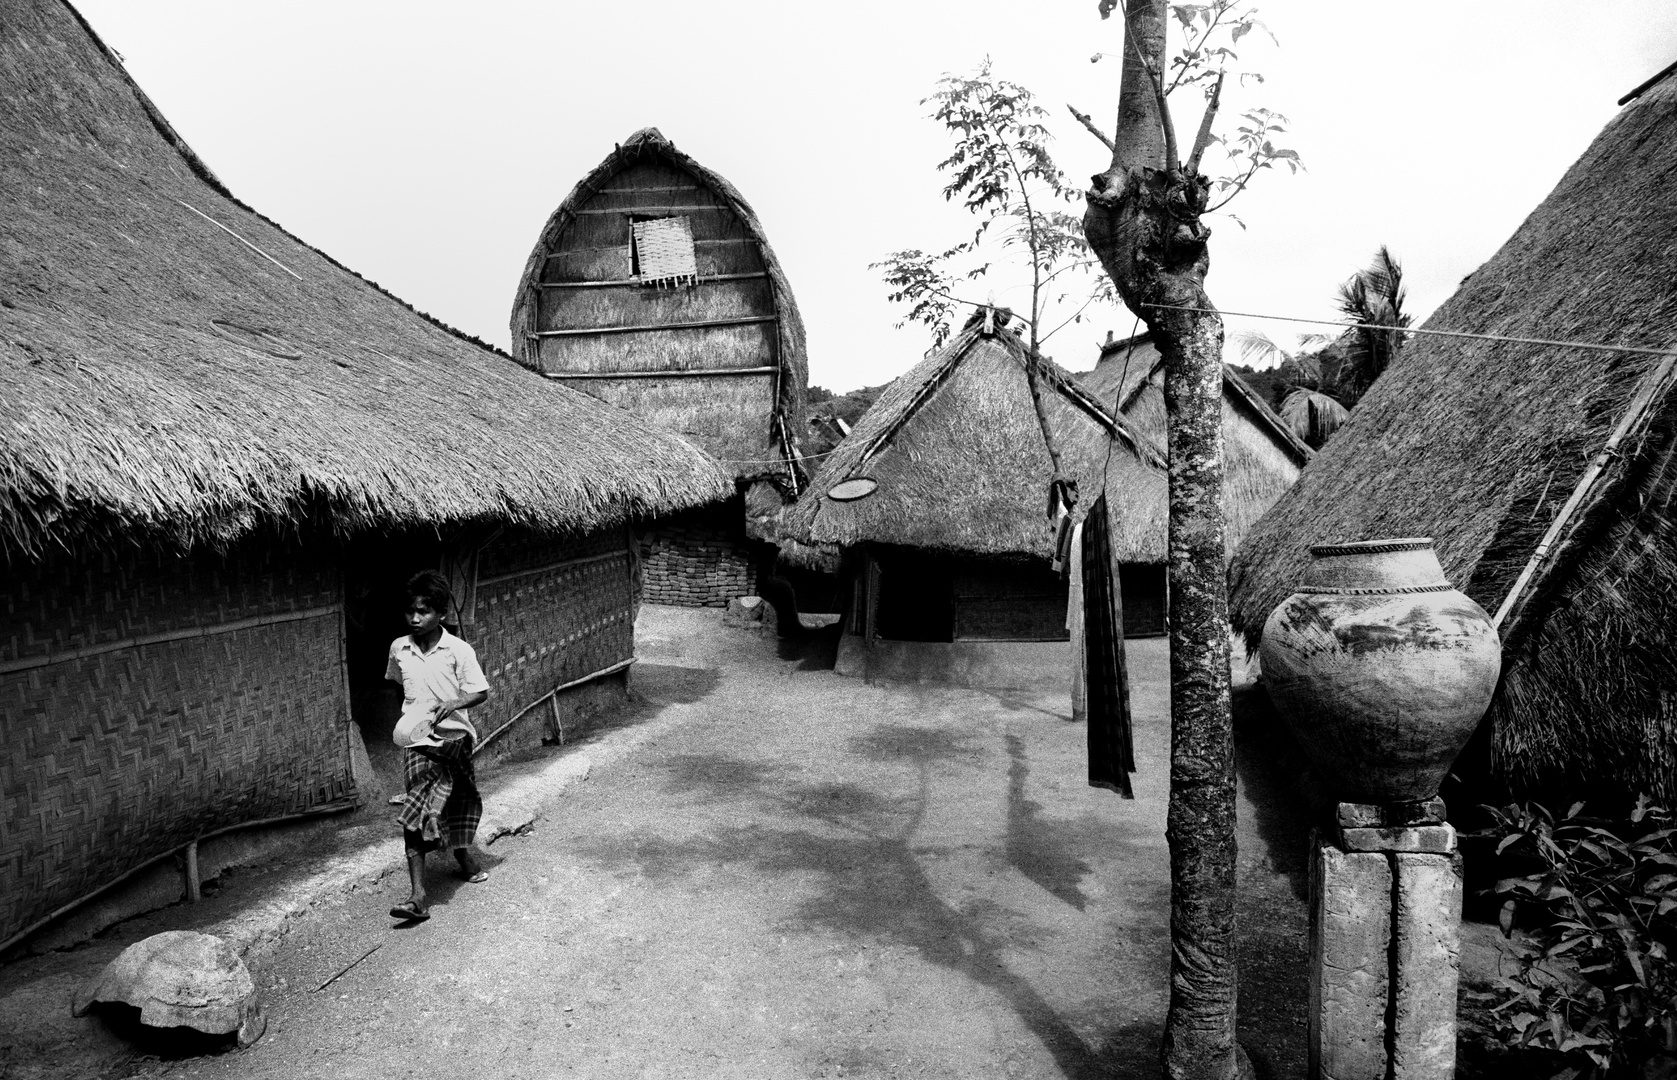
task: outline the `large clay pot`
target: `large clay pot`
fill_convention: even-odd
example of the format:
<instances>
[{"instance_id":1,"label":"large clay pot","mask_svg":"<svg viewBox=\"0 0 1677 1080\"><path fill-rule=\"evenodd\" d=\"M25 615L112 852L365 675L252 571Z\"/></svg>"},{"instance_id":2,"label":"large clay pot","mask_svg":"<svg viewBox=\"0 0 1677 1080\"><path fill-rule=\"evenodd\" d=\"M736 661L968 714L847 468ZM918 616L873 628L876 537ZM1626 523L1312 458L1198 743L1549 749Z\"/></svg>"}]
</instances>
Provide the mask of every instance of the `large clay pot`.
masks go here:
<instances>
[{"instance_id":1,"label":"large clay pot","mask_svg":"<svg viewBox=\"0 0 1677 1080\"><path fill-rule=\"evenodd\" d=\"M1321 545L1310 549L1314 561L1300 588L1269 616L1259 648L1263 677L1276 709L1321 777L1340 801L1385 804L1419 801L1432 797L1489 705L1500 672L1500 642L1485 611L1445 580L1429 537Z\"/></svg>"}]
</instances>

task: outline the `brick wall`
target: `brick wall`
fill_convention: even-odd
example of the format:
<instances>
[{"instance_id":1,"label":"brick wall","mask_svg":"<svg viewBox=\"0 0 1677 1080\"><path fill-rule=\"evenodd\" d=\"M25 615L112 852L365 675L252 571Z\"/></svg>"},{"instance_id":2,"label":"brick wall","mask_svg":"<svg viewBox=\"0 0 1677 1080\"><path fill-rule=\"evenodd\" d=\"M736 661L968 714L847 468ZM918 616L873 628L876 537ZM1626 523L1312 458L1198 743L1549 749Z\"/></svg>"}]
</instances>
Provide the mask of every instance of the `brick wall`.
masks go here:
<instances>
[{"instance_id":1,"label":"brick wall","mask_svg":"<svg viewBox=\"0 0 1677 1080\"><path fill-rule=\"evenodd\" d=\"M725 607L729 599L757 593L757 547L745 536L743 503L738 498L658 520L641 531L643 601L660 604Z\"/></svg>"},{"instance_id":2,"label":"brick wall","mask_svg":"<svg viewBox=\"0 0 1677 1080\"><path fill-rule=\"evenodd\" d=\"M224 554L176 555L95 552L11 565L0 581L0 789L0 939L12 934L134 867L215 829L299 812L353 796L347 741L348 703L341 663L341 586L333 549L253 539Z\"/></svg>"}]
</instances>

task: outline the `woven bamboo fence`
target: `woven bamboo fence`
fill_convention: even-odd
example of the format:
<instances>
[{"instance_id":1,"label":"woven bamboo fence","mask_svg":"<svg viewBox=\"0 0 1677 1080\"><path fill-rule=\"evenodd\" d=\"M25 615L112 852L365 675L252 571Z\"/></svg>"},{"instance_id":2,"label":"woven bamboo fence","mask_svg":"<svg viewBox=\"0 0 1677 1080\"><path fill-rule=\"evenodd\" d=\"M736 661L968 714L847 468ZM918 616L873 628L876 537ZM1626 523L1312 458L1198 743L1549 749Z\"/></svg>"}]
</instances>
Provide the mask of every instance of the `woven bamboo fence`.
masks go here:
<instances>
[{"instance_id":1,"label":"woven bamboo fence","mask_svg":"<svg viewBox=\"0 0 1677 1080\"><path fill-rule=\"evenodd\" d=\"M228 826L296 815L354 798L347 739L348 701L340 655L341 611L336 567L316 554L253 540L226 556L111 555L85 566L70 558L14 566L0 588L11 634L0 641L0 731L8 752L0 762L0 940L5 940L155 858Z\"/></svg>"}]
</instances>

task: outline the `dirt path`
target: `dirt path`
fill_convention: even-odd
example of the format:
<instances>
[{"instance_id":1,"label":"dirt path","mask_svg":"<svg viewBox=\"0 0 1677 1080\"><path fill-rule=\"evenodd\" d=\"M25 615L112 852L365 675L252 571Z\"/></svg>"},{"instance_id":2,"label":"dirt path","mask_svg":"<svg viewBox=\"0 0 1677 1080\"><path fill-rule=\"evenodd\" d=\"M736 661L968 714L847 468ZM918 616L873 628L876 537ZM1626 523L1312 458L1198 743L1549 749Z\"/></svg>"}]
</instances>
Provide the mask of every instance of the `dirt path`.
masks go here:
<instances>
[{"instance_id":1,"label":"dirt path","mask_svg":"<svg viewBox=\"0 0 1677 1080\"><path fill-rule=\"evenodd\" d=\"M628 722L641 724L677 708L689 717L577 785L532 833L494 844L488 885L440 884L431 921L394 931L385 910L406 893L396 874L309 915L257 976L269 989L269 1033L249 1051L175 1061L135 1060L127 1075L274 1077L1091 1077L1154 1076L1168 965L1168 883L1164 807L1167 745L1164 642L1131 643L1140 769L1133 803L1083 783L1083 732L1055 697L861 685L770 637L724 627L712 612L649 609L635 679L644 701ZM1247 947L1244 1037L1267 1076L1301 1074L1304 919L1292 876L1304 841L1278 804L1247 813L1242 862ZM321 993L311 990L374 945L377 950ZM1265 834L1291 838L1272 850Z\"/></svg>"}]
</instances>

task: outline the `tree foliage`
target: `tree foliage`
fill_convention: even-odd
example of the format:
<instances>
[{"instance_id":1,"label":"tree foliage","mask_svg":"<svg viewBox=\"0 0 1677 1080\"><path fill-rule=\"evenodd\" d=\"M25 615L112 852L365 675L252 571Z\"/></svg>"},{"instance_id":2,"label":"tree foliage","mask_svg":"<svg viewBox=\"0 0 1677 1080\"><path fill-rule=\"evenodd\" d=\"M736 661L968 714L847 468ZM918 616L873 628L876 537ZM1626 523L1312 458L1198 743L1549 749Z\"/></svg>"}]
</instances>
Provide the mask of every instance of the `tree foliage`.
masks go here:
<instances>
[{"instance_id":1,"label":"tree foliage","mask_svg":"<svg viewBox=\"0 0 1677 1080\"><path fill-rule=\"evenodd\" d=\"M1495 1009L1505 1039L1514 1047L1548 1052L1556 1079L1667 1075L1677 1072L1677 963L1677 824L1671 812L1640 797L1626 819L1595 821L1580 816L1585 804L1576 803L1559 819L1537 803L1491 810L1500 837L1497 854L1524 860L1530 871L1498 881L1497 892L1507 898L1499 921L1510 938L1514 973L1501 981L1505 999Z\"/></svg>"},{"instance_id":2,"label":"tree foliage","mask_svg":"<svg viewBox=\"0 0 1677 1080\"><path fill-rule=\"evenodd\" d=\"M977 220L972 236L935 253L916 248L893 252L869 268L881 270L891 301L909 305L900 327L911 321L925 324L933 333L933 351L943 345L959 320L958 308L977 304L960 294L964 284L990 280L999 258L1007 267L1002 273L1023 271L1030 276L1030 301L1025 317L1037 345L1060 327L1041 330L1046 312L1074 296L1071 283L1082 281L1087 295L1060 326L1079 321L1090 300L1113 295L1084 239L1080 216L1065 209L1080 196L1052 157L1046 113L1026 87L996 76L988 56L972 75L945 74L922 104L934 106L930 116L953 137L954 146L937 167L944 176L943 199L961 205Z\"/></svg>"},{"instance_id":3,"label":"tree foliage","mask_svg":"<svg viewBox=\"0 0 1677 1080\"><path fill-rule=\"evenodd\" d=\"M1336 395L1343 404L1351 408L1398 356L1407 336L1402 329L1410 325L1413 318L1402 310L1406 295L1401 266L1382 244L1370 265L1339 287L1338 304L1343 316L1357 327L1347 339L1345 357L1337 378Z\"/></svg>"},{"instance_id":4,"label":"tree foliage","mask_svg":"<svg viewBox=\"0 0 1677 1080\"><path fill-rule=\"evenodd\" d=\"M1311 446L1318 449L1346 420L1363 395L1401 353L1412 317L1402 310L1406 296L1400 264L1382 244L1369 267L1359 271L1337 288L1336 303L1351 327L1337 335L1302 334L1295 349L1287 349L1260 331L1246 330L1233 335L1243 363L1277 369L1286 387L1277 406L1284 420Z\"/></svg>"},{"instance_id":5,"label":"tree foliage","mask_svg":"<svg viewBox=\"0 0 1677 1080\"><path fill-rule=\"evenodd\" d=\"M1226 78L1232 75L1240 85L1264 83L1263 73L1244 65L1236 48L1244 37L1257 31L1279 44L1258 16L1258 9L1242 0L1214 0L1204 4L1169 4L1170 15L1179 28L1180 43L1163 70L1154 70L1154 86L1162 103L1181 88L1199 89L1206 102L1195 141L1185 164L1190 171L1199 171L1206 150L1218 146L1224 160L1222 169L1208 178L1209 199L1202 214L1219 213L1260 174L1283 165L1293 174L1305 167L1297 151L1280 144L1290 122L1284 114L1256 105L1241 112L1232 134L1218 134L1214 122ZM1164 120L1167 142L1175 145L1175 130L1166 105ZM1100 8L1103 19L1118 5L1117 0L1102 0ZM1224 214L1244 229L1244 223L1235 214ZM1090 60L1099 62L1109 54L1095 53Z\"/></svg>"}]
</instances>

